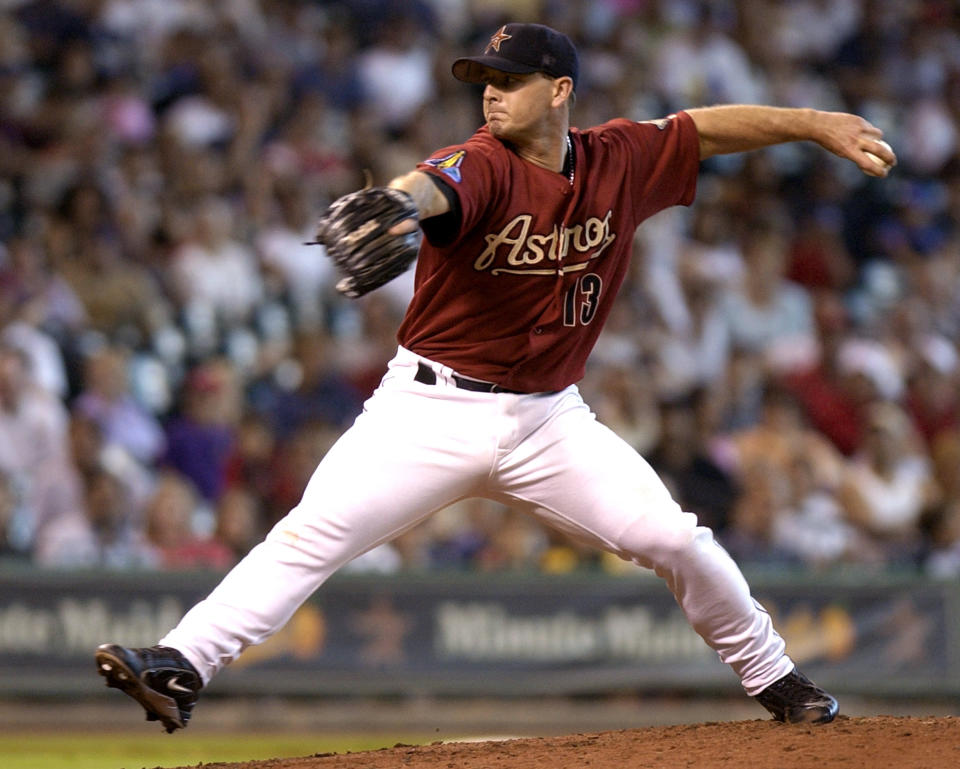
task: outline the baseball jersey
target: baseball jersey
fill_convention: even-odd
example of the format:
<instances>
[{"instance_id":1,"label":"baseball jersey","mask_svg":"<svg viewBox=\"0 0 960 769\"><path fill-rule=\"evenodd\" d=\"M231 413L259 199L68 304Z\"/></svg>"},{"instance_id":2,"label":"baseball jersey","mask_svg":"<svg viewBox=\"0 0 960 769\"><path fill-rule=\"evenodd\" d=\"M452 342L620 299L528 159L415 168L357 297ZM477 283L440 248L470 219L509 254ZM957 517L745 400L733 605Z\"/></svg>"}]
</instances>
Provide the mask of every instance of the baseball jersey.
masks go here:
<instances>
[{"instance_id":1,"label":"baseball jersey","mask_svg":"<svg viewBox=\"0 0 960 769\"><path fill-rule=\"evenodd\" d=\"M443 180L456 195L460 216L459 228L451 237L435 238L427 225L416 268L414 294L397 335L400 344L418 354L441 363L466 376L498 383L504 388L524 392L556 391L579 380L629 267L635 228L645 219L668 206L693 202L699 165L699 140L692 117L682 111L665 119L639 123L620 118L587 130L570 129L574 158L574 180L523 159L482 127L463 144L442 149L417 167Z\"/></svg>"}]
</instances>

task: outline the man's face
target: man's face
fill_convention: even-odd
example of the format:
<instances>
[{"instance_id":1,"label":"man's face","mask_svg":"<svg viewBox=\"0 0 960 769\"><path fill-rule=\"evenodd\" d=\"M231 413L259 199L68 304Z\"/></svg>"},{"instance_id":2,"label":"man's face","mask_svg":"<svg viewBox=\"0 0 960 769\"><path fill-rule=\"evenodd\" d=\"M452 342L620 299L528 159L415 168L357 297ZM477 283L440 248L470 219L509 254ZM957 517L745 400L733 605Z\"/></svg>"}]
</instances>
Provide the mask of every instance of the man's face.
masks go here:
<instances>
[{"instance_id":1,"label":"man's face","mask_svg":"<svg viewBox=\"0 0 960 769\"><path fill-rule=\"evenodd\" d=\"M24 362L18 353L9 350L5 350L0 353L0 407L7 409L15 409L26 386L27 378Z\"/></svg>"},{"instance_id":2,"label":"man's face","mask_svg":"<svg viewBox=\"0 0 960 769\"><path fill-rule=\"evenodd\" d=\"M546 126L554 95L555 81L541 73L523 74L511 74L488 69L484 78L483 111L490 133L498 139L515 142L537 138Z\"/></svg>"}]
</instances>

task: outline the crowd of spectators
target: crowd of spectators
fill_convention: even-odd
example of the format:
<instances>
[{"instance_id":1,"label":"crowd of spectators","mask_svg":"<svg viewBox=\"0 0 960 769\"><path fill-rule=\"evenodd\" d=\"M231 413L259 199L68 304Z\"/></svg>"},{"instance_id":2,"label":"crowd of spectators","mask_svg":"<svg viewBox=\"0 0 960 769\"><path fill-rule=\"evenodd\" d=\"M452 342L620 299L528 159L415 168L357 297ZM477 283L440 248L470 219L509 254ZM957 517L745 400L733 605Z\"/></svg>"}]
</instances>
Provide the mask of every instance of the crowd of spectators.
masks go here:
<instances>
[{"instance_id":1,"label":"crowd of spectators","mask_svg":"<svg viewBox=\"0 0 960 769\"><path fill-rule=\"evenodd\" d=\"M545 22L572 35L581 52L583 73L572 122L585 127L619 116L645 120L706 103L747 102L854 111L880 126L901 160L888 180L873 180L812 144L793 144L705 162L694 206L664 211L637 231L633 269L580 387L600 418L646 455L686 509L696 512L741 562L818 569L848 564L960 575L960 12L951 0L326 0L2 0L0 21L0 554L52 567L228 568L295 503L317 462L363 407L396 347L394 334L411 291L411 274L355 302L336 295L330 263L310 241L312 222L331 200L364 184L364 171L381 184L443 146L464 140L482 122L478 92L448 74L454 56L479 50L499 24L518 19ZM356 560L352 569L621 569L619 565L495 504L472 499L442 511L420 527Z\"/></svg>"}]
</instances>

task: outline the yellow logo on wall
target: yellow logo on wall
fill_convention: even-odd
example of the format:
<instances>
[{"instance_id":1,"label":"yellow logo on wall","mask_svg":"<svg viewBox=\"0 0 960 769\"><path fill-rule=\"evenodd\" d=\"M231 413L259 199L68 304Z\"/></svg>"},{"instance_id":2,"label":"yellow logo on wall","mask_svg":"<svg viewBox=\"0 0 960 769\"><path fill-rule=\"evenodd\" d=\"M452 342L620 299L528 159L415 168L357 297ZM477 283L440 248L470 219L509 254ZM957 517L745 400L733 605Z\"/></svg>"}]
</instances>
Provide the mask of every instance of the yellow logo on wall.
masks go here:
<instances>
[{"instance_id":1,"label":"yellow logo on wall","mask_svg":"<svg viewBox=\"0 0 960 769\"><path fill-rule=\"evenodd\" d=\"M245 667L288 655L298 659L309 659L322 654L326 639L326 622L322 612L318 607L308 604L301 607L284 627L263 644L249 647L233 664L234 667Z\"/></svg>"}]
</instances>

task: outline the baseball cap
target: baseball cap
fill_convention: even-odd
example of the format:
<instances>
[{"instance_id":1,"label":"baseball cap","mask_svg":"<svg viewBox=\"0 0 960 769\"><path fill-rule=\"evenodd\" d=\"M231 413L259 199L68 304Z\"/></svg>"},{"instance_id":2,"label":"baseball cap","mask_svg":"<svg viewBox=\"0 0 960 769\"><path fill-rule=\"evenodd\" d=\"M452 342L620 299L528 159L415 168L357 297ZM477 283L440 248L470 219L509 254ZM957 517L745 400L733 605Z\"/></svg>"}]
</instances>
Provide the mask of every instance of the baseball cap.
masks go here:
<instances>
[{"instance_id":1,"label":"baseball cap","mask_svg":"<svg viewBox=\"0 0 960 769\"><path fill-rule=\"evenodd\" d=\"M457 59L452 66L453 76L462 81L472 83L482 83L485 68L513 74L525 74L541 72L552 77L570 77L576 90L579 71L578 55L572 42L567 36L547 26L533 23L511 23L503 26L491 37L482 55Z\"/></svg>"}]
</instances>

